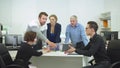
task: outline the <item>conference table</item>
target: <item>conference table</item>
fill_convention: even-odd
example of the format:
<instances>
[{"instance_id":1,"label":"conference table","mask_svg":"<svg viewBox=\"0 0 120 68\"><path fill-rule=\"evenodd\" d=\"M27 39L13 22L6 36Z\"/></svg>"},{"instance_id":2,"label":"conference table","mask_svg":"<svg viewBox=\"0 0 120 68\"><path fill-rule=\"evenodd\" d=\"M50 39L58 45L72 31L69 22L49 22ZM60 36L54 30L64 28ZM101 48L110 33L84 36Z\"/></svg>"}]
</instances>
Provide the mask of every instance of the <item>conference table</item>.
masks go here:
<instances>
[{"instance_id":1,"label":"conference table","mask_svg":"<svg viewBox=\"0 0 120 68\"><path fill-rule=\"evenodd\" d=\"M51 52L44 54L43 55L39 57L33 56L30 61L32 62L32 65L36 66L38 68L81 68L85 65L83 64L84 60L83 58L84 56L83 55L73 54L75 53L71 54L65 54L64 52L58 51L51 51ZM17 51L9 51L9 52L13 59L15 58Z\"/></svg>"}]
</instances>

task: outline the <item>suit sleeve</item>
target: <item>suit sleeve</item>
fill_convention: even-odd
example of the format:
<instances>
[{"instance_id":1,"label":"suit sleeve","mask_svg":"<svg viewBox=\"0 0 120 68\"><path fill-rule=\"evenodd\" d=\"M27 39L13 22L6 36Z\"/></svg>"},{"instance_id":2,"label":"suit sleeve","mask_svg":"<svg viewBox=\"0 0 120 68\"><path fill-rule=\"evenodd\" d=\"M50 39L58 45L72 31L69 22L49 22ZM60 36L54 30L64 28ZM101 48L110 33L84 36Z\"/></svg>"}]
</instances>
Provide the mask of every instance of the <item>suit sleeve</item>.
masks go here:
<instances>
[{"instance_id":1,"label":"suit sleeve","mask_svg":"<svg viewBox=\"0 0 120 68\"><path fill-rule=\"evenodd\" d=\"M69 41L70 35L69 30L69 26L67 26L65 36L66 34L65 43L68 43Z\"/></svg>"},{"instance_id":2,"label":"suit sleeve","mask_svg":"<svg viewBox=\"0 0 120 68\"><path fill-rule=\"evenodd\" d=\"M38 38L44 41L48 40L47 39L42 33L39 28L38 28L35 26L30 26L32 27L28 26L27 31L33 31L37 33Z\"/></svg>"},{"instance_id":3,"label":"suit sleeve","mask_svg":"<svg viewBox=\"0 0 120 68\"><path fill-rule=\"evenodd\" d=\"M84 50L76 49L76 51L75 52L81 55L90 56L94 55L97 51L101 44L101 41L97 40L95 42L91 44L92 43L88 43L87 47L88 46L91 46L89 50Z\"/></svg>"},{"instance_id":4,"label":"suit sleeve","mask_svg":"<svg viewBox=\"0 0 120 68\"><path fill-rule=\"evenodd\" d=\"M40 56L44 53L41 52L38 52L34 50L32 52L33 57L34 56Z\"/></svg>"},{"instance_id":5,"label":"suit sleeve","mask_svg":"<svg viewBox=\"0 0 120 68\"><path fill-rule=\"evenodd\" d=\"M61 41L60 40L61 29L61 25L59 23L56 28L57 28L56 35L56 40L55 38L56 42L57 42Z\"/></svg>"}]
</instances>

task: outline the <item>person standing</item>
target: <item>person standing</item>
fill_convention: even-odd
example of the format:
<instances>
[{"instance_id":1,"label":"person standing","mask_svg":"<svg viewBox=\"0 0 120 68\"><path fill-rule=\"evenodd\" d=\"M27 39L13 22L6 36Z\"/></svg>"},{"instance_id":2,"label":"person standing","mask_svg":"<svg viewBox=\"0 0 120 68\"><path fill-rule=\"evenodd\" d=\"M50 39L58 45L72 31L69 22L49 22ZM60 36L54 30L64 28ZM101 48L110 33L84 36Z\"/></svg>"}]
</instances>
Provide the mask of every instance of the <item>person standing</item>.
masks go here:
<instances>
[{"instance_id":1,"label":"person standing","mask_svg":"<svg viewBox=\"0 0 120 68\"><path fill-rule=\"evenodd\" d=\"M61 33L61 24L57 23L58 18L57 17L57 16L53 14L49 16L50 23L47 24L47 38L51 41L55 43L56 43L56 47L55 50L59 50L59 45L61 41L60 35Z\"/></svg>"},{"instance_id":2,"label":"person standing","mask_svg":"<svg viewBox=\"0 0 120 68\"><path fill-rule=\"evenodd\" d=\"M37 33L38 43L36 49L39 48L37 49L41 48L40 49L43 47L39 45L41 45L41 40L47 43L49 46L54 48L55 46L56 48L56 44L52 42L47 39L46 34L47 27L46 23L48 15L46 12L41 12L38 17L38 21L32 21L32 22L28 24L27 31L33 31Z\"/></svg>"},{"instance_id":3,"label":"person standing","mask_svg":"<svg viewBox=\"0 0 120 68\"><path fill-rule=\"evenodd\" d=\"M68 43L70 38L72 44L73 44L74 47L76 47L76 44L79 42L83 41L84 45L87 45L88 44L88 40L86 35L85 32L84 28L79 22L78 24L77 16L76 15L72 15L70 18L70 24L67 26L66 31L66 36L65 43Z\"/></svg>"},{"instance_id":4,"label":"person standing","mask_svg":"<svg viewBox=\"0 0 120 68\"><path fill-rule=\"evenodd\" d=\"M57 17L57 16L53 14L54 15L50 15L49 19L50 21L51 22L47 24L47 29L48 27L47 32L47 38L51 41L55 43L60 43L61 41L60 35L61 33L61 24L57 23L58 18Z\"/></svg>"},{"instance_id":5,"label":"person standing","mask_svg":"<svg viewBox=\"0 0 120 68\"><path fill-rule=\"evenodd\" d=\"M82 67L85 68L109 68L110 64L110 60L108 56L107 55L107 51L105 47L105 43L102 37L96 33L98 29L98 27L97 23L93 21L89 21L87 24L86 29L86 33L89 37L90 35L90 41L87 46L84 47L84 49L75 48L71 46L69 46L70 48L71 49L67 50L67 53L70 53L75 52L81 55L89 56L93 56L95 60L95 64L93 65Z\"/></svg>"}]
</instances>

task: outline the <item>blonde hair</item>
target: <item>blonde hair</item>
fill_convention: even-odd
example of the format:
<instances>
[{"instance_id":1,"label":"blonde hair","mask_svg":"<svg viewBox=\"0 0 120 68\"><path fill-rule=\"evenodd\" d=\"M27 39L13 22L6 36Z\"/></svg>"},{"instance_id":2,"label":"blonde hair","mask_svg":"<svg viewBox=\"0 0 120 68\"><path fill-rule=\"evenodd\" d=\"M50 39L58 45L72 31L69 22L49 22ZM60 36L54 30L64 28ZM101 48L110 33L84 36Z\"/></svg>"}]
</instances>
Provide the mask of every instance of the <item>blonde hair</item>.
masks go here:
<instances>
[{"instance_id":1,"label":"blonde hair","mask_svg":"<svg viewBox=\"0 0 120 68\"><path fill-rule=\"evenodd\" d=\"M50 20L50 17L54 17L56 19L56 23L58 19L56 15L54 14L50 15L49 18Z\"/></svg>"}]
</instances>

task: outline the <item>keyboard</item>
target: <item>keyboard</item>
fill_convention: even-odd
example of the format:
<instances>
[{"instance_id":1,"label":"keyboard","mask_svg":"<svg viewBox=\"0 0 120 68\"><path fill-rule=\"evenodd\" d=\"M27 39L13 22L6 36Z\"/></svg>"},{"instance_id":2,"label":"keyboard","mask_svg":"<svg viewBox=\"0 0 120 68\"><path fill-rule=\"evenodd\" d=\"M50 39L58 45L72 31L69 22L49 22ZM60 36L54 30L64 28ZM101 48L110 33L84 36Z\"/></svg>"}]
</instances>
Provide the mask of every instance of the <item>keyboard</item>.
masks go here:
<instances>
[{"instance_id":1,"label":"keyboard","mask_svg":"<svg viewBox=\"0 0 120 68\"><path fill-rule=\"evenodd\" d=\"M9 50L17 50L21 47L17 46L15 47L11 46L7 46L5 47Z\"/></svg>"}]
</instances>

